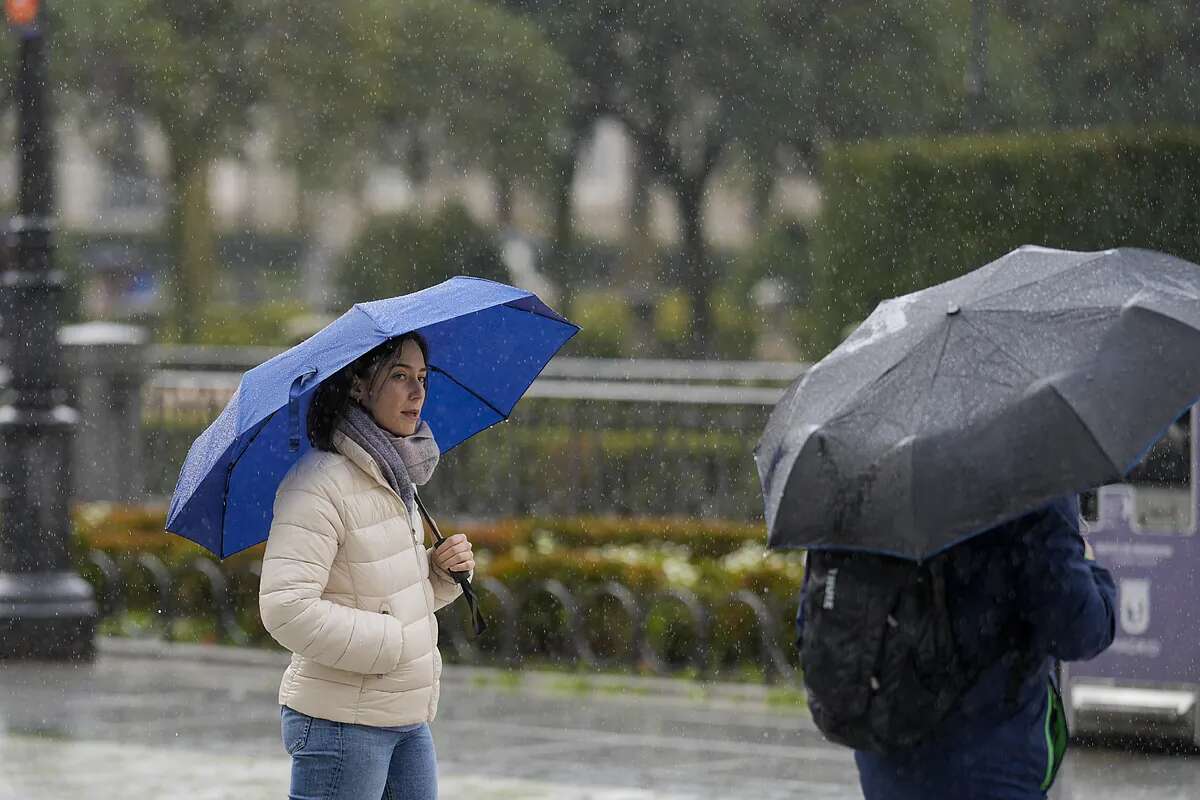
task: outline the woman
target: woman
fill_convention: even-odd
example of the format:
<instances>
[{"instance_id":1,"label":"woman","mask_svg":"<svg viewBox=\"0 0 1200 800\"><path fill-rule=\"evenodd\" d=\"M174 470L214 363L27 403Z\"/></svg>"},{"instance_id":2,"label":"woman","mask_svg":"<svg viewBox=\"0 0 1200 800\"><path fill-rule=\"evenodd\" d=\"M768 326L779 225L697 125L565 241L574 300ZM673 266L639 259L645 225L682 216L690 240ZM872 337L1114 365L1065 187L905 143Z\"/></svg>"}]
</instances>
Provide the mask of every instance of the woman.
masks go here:
<instances>
[{"instance_id":1,"label":"woman","mask_svg":"<svg viewBox=\"0 0 1200 800\"><path fill-rule=\"evenodd\" d=\"M314 448L293 467L278 489L261 575L260 610L265 627L276 640L294 654L279 691L284 747L292 757L291 800L426 800L437 796L436 759L429 725L436 715L441 667L435 611L453 601L461 591L450 572L474 570L472 547L463 535L452 536L436 549L425 548L423 523L415 502L416 487L428 482L440 453L421 411L426 398L427 344L418 334L406 334L371 350L318 387L308 415L308 435Z\"/></svg>"}]
</instances>

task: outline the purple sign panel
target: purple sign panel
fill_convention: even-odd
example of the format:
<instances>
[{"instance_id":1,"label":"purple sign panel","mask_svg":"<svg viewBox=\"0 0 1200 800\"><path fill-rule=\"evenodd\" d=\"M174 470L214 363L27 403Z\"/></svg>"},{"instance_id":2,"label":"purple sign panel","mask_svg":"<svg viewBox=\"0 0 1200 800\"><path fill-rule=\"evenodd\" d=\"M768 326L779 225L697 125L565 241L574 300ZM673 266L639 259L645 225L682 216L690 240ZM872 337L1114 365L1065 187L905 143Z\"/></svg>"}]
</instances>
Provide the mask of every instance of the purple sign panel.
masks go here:
<instances>
[{"instance_id":1,"label":"purple sign panel","mask_svg":"<svg viewBox=\"0 0 1200 800\"><path fill-rule=\"evenodd\" d=\"M1099 519L1091 524L1088 536L1098 562L1110 569L1117 586L1118 601L1115 643L1093 661L1071 663L1071 678L1095 678L1136 683L1165 684L1200 683L1200 551L1195 534L1197 511L1195 481L1170 493L1176 505L1185 504L1186 521L1152 530L1138 528L1136 488L1128 485L1103 486L1098 493ZM1193 476L1197 475L1196 415L1193 410L1191 459Z\"/></svg>"}]
</instances>

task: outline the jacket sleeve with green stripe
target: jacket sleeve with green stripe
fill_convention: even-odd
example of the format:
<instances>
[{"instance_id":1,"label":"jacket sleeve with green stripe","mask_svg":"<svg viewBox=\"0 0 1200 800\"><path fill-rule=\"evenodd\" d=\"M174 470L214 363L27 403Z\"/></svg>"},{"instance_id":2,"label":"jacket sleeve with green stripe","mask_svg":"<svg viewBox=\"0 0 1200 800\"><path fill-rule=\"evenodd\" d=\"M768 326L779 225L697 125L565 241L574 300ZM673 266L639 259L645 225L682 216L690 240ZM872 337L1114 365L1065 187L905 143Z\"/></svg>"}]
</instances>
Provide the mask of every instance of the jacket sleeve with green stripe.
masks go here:
<instances>
[{"instance_id":1,"label":"jacket sleeve with green stripe","mask_svg":"<svg viewBox=\"0 0 1200 800\"><path fill-rule=\"evenodd\" d=\"M389 615L339 604L323 598L332 565L347 530L339 510L339 494L332 478L316 469L305 469L288 476L278 490L261 573L259 604L264 628L285 648L324 666L365 674L389 673L398 667L403 649L403 626L399 620Z\"/></svg>"}]
</instances>

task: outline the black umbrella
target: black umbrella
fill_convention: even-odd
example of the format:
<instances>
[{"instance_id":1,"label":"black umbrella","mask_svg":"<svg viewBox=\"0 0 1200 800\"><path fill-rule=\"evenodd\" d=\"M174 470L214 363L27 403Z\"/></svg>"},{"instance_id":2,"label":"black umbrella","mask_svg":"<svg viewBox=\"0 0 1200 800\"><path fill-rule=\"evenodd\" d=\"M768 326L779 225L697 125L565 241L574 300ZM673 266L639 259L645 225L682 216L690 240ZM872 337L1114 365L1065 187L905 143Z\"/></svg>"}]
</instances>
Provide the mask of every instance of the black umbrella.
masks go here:
<instances>
[{"instance_id":1,"label":"black umbrella","mask_svg":"<svg viewBox=\"0 0 1200 800\"><path fill-rule=\"evenodd\" d=\"M1026 246L958 279L882 303L849 338L790 387L774 410L756 450L769 530L769 546L865 550L920 560L988 527L1028 511L1057 496L1120 480L1182 411L1200 400L1200 266L1167 255L1139 249L1076 252Z\"/></svg>"}]
</instances>

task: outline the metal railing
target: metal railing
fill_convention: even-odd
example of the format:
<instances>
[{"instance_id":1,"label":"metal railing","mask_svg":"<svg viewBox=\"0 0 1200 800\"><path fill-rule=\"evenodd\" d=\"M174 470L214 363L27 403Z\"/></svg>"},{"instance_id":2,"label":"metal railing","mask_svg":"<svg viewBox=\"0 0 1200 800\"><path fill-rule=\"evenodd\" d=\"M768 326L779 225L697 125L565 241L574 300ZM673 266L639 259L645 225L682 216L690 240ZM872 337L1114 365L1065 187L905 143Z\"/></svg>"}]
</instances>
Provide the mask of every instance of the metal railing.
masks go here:
<instances>
[{"instance_id":1,"label":"metal railing","mask_svg":"<svg viewBox=\"0 0 1200 800\"><path fill-rule=\"evenodd\" d=\"M466 443L447 457L425 493L439 508L461 517L493 517L514 515L643 514L754 519L762 512L757 475L751 453L771 409L788 383L803 373L804 365L783 363L559 358L551 362L518 406L512 421ZM143 396L145 449L152 464L180 464L192 439L218 414L238 386L244 366L260 363L277 351L267 348L155 348ZM160 497L170 493L175 476L171 470L149 473L149 493Z\"/></svg>"},{"instance_id":2,"label":"metal railing","mask_svg":"<svg viewBox=\"0 0 1200 800\"><path fill-rule=\"evenodd\" d=\"M761 676L768 680L790 680L796 671L793 648L788 647L791 609L774 607L759 595L743 589L711 605L689 590L676 588L640 594L615 581L574 589L555 579L537 581L519 590L486 576L474 581L490 626L481 638L474 638L461 601L438 611L442 650L450 662L517 666L538 662L592 668L618 667L661 675L685 673L700 677L718 677L732 674ZM103 620L116 620L138 609L146 620L140 635L169 639L178 620L200 621L209 627L215 640L233 644L271 644L259 621L257 601L261 562L247 559L229 567L200 556L174 568L149 552L113 558L101 550L91 550L82 571L95 588Z\"/></svg>"}]
</instances>

